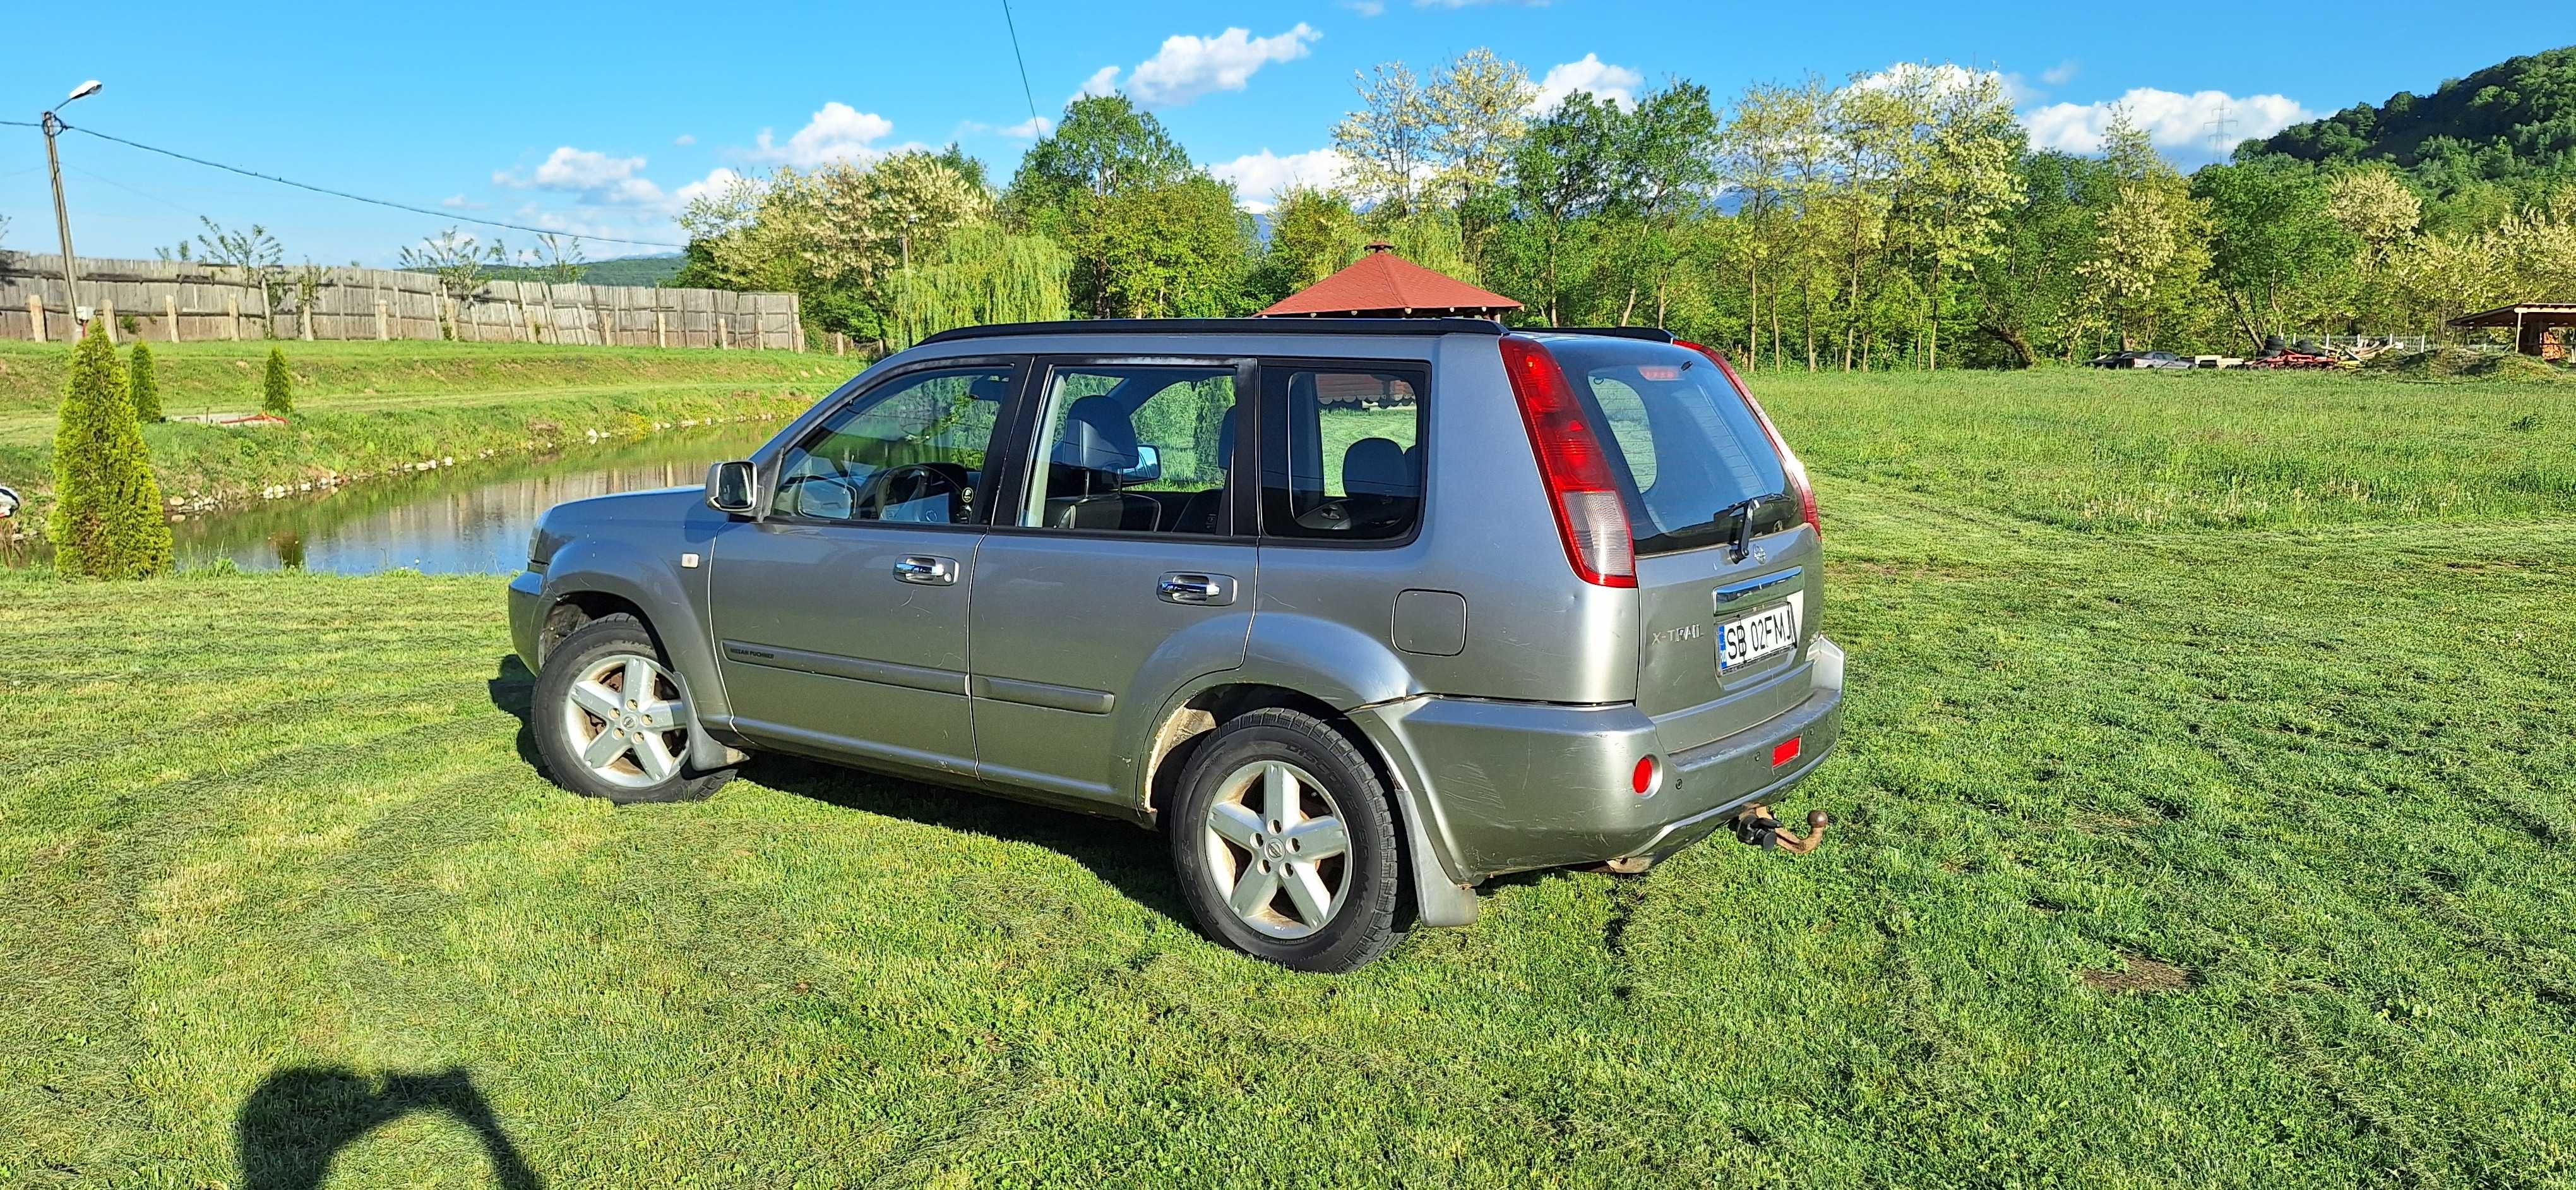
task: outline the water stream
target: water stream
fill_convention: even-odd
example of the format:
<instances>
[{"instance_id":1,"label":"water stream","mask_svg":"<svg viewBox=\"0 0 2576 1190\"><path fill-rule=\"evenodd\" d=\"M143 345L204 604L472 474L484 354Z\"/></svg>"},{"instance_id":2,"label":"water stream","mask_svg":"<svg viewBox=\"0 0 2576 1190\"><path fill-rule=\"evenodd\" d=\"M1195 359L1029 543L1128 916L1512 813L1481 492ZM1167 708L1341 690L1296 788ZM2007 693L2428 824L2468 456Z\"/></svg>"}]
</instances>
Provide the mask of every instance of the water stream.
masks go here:
<instances>
[{"instance_id":1,"label":"water stream","mask_svg":"<svg viewBox=\"0 0 2576 1190\"><path fill-rule=\"evenodd\" d=\"M451 469L366 481L345 488L190 516L172 525L180 566L206 565L225 558L246 569L294 567L356 575L406 567L427 573L506 573L520 570L537 516L554 504L609 493L701 484L711 463L745 456L777 429L774 423L671 432L631 444L553 455L467 464Z\"/></svg>"}]
</instances>

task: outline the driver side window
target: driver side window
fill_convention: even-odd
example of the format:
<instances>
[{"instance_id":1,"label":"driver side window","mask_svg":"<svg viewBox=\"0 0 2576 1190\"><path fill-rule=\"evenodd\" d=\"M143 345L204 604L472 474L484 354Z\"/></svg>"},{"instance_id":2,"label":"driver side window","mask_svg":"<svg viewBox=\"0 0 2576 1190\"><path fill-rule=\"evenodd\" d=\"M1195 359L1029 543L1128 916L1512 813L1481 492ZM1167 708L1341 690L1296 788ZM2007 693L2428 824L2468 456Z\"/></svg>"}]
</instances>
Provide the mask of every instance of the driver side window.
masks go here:
<instances>
[{"instance_id":1,"label":"driver side window","mask_svg":"<svg viewBox=\"0 0 2576 1190\"><path fill-rule=\"evenodd\" d=\"M772 515L833 522L971 523L989 502L991 477L985 464L998 417L1011 390L1011 367L981 367L924 373L898 379L864 395L826 419L783 457Z\"/></svg>"}]
</instances>

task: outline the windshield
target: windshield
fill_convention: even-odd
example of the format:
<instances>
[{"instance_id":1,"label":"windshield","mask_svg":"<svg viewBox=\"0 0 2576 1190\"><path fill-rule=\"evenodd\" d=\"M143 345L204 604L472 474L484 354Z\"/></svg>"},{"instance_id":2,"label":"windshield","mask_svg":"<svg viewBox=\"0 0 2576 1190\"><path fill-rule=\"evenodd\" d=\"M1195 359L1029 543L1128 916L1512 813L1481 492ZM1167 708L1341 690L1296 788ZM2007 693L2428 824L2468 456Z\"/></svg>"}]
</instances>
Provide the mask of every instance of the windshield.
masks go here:
<instances>
[{"instance_id":1,"label":"windshield","mask_svg":"<svg viewBox=\"0 0 2576 1190\"><path fill-rule=\"evenodd\" d=\"M1758 535L1798 523L1798 503L1785 495L1789 485L1781 462L1751 410L1714 363L1691 349L1662 343L1598 336L1543 336L1549 351L1563 368L1622 480L1624 502L1639 556L1707 547L1732 540L1748 514Z\"/></svg>"}]
</instances>

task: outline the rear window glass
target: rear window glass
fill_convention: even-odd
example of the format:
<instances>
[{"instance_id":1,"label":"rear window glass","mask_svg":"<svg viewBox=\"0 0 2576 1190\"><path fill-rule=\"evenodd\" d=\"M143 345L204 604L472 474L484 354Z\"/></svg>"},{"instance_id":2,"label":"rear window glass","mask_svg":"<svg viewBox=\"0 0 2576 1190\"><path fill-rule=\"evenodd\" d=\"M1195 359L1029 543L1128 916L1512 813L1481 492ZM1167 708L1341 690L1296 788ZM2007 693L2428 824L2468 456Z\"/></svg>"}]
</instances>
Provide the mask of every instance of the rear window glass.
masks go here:
<instances>
[{"instance_id":1,"label":"rear window glass","mask_svg":"<svg viewBox=\"0 0 2576 1190\"><path fill-rule=\"evenodd\" d=\"M1731 540L1740 526L1742 501L1785 494L1788 487L1783 466L1757 419L1714 363L1687 348L1646 341L1571 336L1547 340L1623 480L1625 506L1640 556L1698 548ZM1775 498L1753 508L1755 533L1772 533L1797 522L1799 512L1793 500Z\"/></svg>"}]
</instances>

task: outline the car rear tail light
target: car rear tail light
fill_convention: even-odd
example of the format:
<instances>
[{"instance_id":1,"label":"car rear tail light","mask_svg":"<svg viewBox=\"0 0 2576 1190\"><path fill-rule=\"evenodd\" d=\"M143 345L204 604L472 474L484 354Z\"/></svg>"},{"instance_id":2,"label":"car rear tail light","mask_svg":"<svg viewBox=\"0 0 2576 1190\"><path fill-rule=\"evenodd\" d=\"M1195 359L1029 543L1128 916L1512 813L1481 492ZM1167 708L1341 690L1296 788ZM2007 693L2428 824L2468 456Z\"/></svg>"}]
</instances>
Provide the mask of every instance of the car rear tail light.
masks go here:
<instances>
[{"instance_id":1,"label":"car rear tail light","mask_svg":"<svg viewBox=\"0 0 2576 1190\"><path fill-rule=\"evenodd\" d=\"M1500 340L1502 356L1571 565L1582 580L1597 585L1626 588L1635 586L1634 544L1617 484L1605 452L1586 420L1561 366L1540 342L1507 335Z\"/></svg>"},{"instance_id":2,"label":"car rear tail light","mask_svg":"<svg viewBox=\"0 0 2576 1190\"><path fill-rule=\"evenodd\" d=\"M1777 768L1797 758L1802 752L1802 736L1793 736L1775 745L1771 754L1773 768Z\"/></svg>"},{"instance_id":3,"label":"car rear tail light","mask_svg":"<svg viewBox=\"0 0 2576 1190\"><path fill-rule=\"evenodd\" d=\"M1677 340L1676 345L1690 348L1709 358L1719 369L1754 415L1773 445L1782 462L1790 492L1799 502L1801 518L1820 539L1822 534L1818 507L1809 475L1756 398L1748 390L1720 352L1700 344Z\"/></svg>"}]
</instances>

